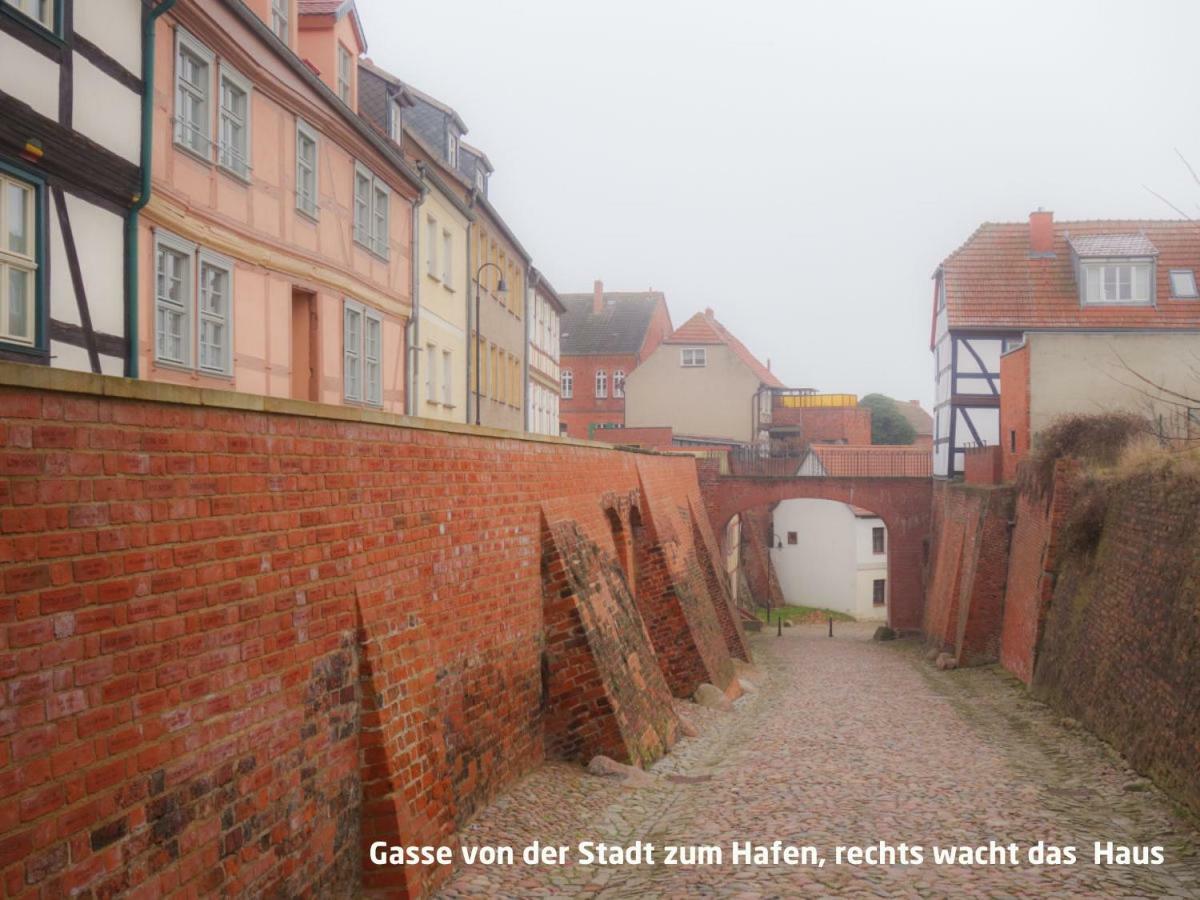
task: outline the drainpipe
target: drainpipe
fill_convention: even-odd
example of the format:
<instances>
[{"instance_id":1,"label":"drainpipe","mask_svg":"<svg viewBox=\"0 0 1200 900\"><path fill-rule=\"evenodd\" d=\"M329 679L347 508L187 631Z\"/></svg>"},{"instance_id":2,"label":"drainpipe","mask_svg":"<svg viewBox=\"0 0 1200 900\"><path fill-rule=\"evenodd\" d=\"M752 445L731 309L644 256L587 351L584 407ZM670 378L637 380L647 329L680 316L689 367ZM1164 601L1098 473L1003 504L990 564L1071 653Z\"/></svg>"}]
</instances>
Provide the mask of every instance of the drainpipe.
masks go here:
<instances>
[{"instance_id":1,"label":"drainpipe","mask_svg":"<svg viewBox=\"0 0 1200 900\"><path fill-rule=\"evenodd\" d=\"M151 167L152 163L155 43L157 19L173 7L178 0L163 0L154 9L143 11L142 32L142 104L141 108L140 189L126 215L125 224L126 253L125 258L125 322L127 342L126 377L135 378L139 377L138 348L139 309L138 304L138 233L139 213L149 201L151 192Z\"/></svg>"},{"instance_id":2,"label":"drainpipe","mask_svg":"<svg viewBox=\"0 0 1200 900\"><path fill-rule=\"evenodd\" d=\"M531 391L529 380L529 364L531 337L531 316L532 292L531 283L533 267L527 263L524 284L525 296L524 300L523 343L524 350L523 355L522 375L523 387L523 414L526 432L531 432L533 428L530 405Z\"/></svg>"},{"instance_id":3,"label":"drainpipe","mask_svg":"<svg viewBox=\"0 0 1200 900\"><path fill-rule=\"evenodd\" d=\"M472 247L473 221L467 221L465 230L466 236L464 258L464 301L466 306L467 340L465 362L465 423L470 424L472 420L472 377L473 373L472 360L476 351L477 343L473 332L477 327L474 323L472 303Z\"/></svg>"},{"instance_id":4,"label":"drainpipe","mask_svg":"<svg viewBox=\"0 0 1200 900\"><path fill-rule=\"evenodd\" d=\"M418 356L420 345L420 300L419 253L420 241L419 237L420 207L425 195L424 191L417 202L413 204L411 218L411 256L410 260L412 307L412 315L406 329L407 347L407 364L406 368L407 384L405 403L406 415L416 416L417 404L416 394L417 388ZM418 171L424 179L425 172L423 164L418 164Z\"/></svg>"}]
</instances>

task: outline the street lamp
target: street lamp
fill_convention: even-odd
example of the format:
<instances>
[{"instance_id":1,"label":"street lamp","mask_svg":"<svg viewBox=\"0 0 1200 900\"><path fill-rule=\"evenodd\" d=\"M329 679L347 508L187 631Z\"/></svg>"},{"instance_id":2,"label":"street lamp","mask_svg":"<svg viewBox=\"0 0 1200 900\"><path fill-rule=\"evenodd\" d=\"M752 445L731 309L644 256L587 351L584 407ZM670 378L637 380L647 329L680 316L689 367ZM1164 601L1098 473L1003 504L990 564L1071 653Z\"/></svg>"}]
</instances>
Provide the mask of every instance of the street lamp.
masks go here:
<instances>
[{"instance_id":1,"label":"street lamp","mask_svg":"<svg viewBox=\"0 0 1200 900\"><path fill-rule=\"evenodd\" d=\"M485 262L477 269L475 281L475 324L476 328L475 405L475 424L480 426L481 390L481 372L480 368L482 335L480 320L480 290L481 274L483 270L489 267L495 268L499 275L496 289L496 293L502 295L506 294L507 289L502 270L495 262Z\"/></svg>"}]
</instances>

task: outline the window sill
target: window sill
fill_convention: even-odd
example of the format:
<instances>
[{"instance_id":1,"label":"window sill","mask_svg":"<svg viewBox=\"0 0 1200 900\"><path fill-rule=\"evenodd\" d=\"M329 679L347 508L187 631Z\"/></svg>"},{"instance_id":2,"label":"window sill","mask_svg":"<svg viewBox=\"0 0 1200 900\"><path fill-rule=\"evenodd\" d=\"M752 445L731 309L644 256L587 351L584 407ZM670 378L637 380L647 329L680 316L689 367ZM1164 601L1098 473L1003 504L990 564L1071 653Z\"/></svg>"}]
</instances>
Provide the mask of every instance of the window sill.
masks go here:
<instances>
[{"instance_id":1,"label":"window sill","mask_svg":"<svg viewBox=\"0 0 1200 900\"><path fill-rule=\"evenodd\" d=\"M319 223L318 213L319 207L310 212L297 204L295 211L303 218L307 220L314 225Z\"/></svg>"},{"instance_id":2,"label":"window sill","mask_svg":"<svg viewBox=\"0 0 1200 900\"><path fill-rule=\"evenodd\" d=\"M205 155L176 138L173 142L174 147L195 161L210 168L214 167L214 163L211 157Z\"/></svg>"},{"instance_id":3,"label":"window sill","mask_svg":"<svg viewBox=\"0 0 1200 900\"><path fill-rule=\"evenodd\" d=\"M251 182L251 177L248 171L245 176L234 169L217 162L216 166L218 170L239 183L244 186L250 186Z\"/></svg>"},{"instance_id":4,"label":"window sill","mask_svg":"<svg viewBox=\"0 0 1200 900\"><path fill-rule=\"evenodd\" d=\"M154 368L188 375L196 379L207 379L217 381L231 385L235 384L235 379L232 372L222 373L202 369L186 364L156 358L151 362Z\"/></svg>"},{"instance_id":5,"label":"window sill","mask_svg":"<svg viewBox=\"0 0 1200 900\"><path fill-rule=\"evenodd\" d=\"M354 244L365 251L372 256L384 262L388 262L389 258L387 254L382 254L372 247L362 241L358 237L354 237L353 240Z\"/></svg>"}]
</instances>

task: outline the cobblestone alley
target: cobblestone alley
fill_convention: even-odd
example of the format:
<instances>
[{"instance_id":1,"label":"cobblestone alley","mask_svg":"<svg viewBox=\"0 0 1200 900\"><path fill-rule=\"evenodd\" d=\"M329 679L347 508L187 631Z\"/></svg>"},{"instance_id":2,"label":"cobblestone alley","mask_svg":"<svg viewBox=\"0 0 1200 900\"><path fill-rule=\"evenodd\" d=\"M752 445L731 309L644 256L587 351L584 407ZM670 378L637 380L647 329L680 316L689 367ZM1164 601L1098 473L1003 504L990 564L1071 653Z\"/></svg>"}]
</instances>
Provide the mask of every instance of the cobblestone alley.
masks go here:
<instances>
[{"instance_id":1,"label":"cobblestone alley","mask_svg":"<svg viewBox=\"0 0 1200 900\"><path fill-rule=\"evenodd\" d=\"M441 891L444 898L541 896L636 897L912 896L917 897L1200 896L1200 836L1164 796L1136 776L1103 744L1064 723L997 668L939 672L926 663L917 642L873 643L866 625L841 625L831 641L820 627L801 627L753 638L757 662L767 677L728 714L682 704L679 709L701 730L653 768L653 786L625 788L564 764L550 763L516 786L463 832L463 844L575 844L582 840L723 846L726 864L702 866L595 866L525 867L462 867ZM837 845L924 845L986 844L990 840L1027 847L1039 841L1078 848L1079 864L1068 866L976 866L836 865ZM824 867L729 865L730 841L776 841L818 847L826 861ZM1093 841L1163 846L1165 862L1155 867L1096 866L1091 862Z\"/></svg>"}]
</instances>

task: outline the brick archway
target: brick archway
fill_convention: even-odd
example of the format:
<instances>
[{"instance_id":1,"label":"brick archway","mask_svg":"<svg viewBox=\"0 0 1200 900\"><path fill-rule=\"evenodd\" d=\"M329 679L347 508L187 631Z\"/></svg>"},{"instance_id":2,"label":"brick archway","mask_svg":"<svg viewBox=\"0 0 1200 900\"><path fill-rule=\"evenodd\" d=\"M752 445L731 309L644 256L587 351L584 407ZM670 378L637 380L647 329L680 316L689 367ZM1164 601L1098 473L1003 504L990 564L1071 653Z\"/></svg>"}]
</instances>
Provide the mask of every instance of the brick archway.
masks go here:
<instances>
[{"instance_id":1,"label":"brick archway","mask_svg":"<svg viewBox=\"0 0 1200 900\"><path fill-rule=\"evenodd\" d=\"M932 480L927 478L882 477L872 478L741 476L721 476L705 479L703 486L706 508L715 533L723 534L729 519L737 513L791 499L824 499L852 504L872 511L882 519L888 530L888 550L887 569L892 598L888 607L889 625L898 629L921 629L924 607L924 543L931 536Z\"/></svg>"}]
</instances>

